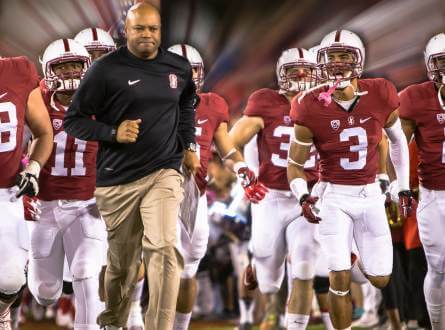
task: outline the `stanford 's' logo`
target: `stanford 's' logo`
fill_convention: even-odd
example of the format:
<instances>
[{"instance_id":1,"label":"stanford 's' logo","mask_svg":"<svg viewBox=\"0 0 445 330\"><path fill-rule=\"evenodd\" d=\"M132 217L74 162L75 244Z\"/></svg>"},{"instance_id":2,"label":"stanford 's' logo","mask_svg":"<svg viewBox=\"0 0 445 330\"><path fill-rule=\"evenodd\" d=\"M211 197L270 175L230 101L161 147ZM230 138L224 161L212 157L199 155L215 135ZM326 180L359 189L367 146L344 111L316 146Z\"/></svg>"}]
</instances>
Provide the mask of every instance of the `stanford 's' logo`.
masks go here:
<instances>
[{"instance_id":1,"label":"stanford 's' logo","mask_svg":"<svg viewBox=\"0 0 445 330\"><path fill-rule=\"evenodd\" d=\"M176 74L169 74L169 76L170 88L175 89L177 88L177 78Z\"/></svg>"},{"instance_id":2,"label":"stanford 's' logo","mask_svg":"<svg viewBox=\"0 0 445 330\"><path fill-rule=\"evenodd\" d=\"M348 123L350 126L354 125L355 121L354 117L353 116L349 116L348 119Z\"/></svg>"}]
</instances>

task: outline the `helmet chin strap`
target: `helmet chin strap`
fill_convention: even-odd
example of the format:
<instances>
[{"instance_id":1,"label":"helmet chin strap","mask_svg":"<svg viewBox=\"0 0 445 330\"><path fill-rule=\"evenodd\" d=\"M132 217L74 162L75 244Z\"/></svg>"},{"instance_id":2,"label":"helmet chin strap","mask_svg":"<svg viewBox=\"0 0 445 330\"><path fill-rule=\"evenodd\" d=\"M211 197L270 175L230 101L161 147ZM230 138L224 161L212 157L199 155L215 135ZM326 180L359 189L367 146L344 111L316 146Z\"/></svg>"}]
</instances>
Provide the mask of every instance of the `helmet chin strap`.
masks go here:
<instances>
[{"instance_id":1,"label":"helmet chin strap","mask_svg":"<svg viewBox=\"0 0 445 330\"><path fill-rule=\"evenodd\" d=\"M298 103L301 103L302 100L306 95L315 90L321 88L325 86L329 86L328 91L320 93L318 97L319 101L323 102L326 107L332 102L332 95L336 89L343 89L349 86L353 87L353 96L359 96L367 95L368 91L361 92L356 90L354 86L350 80L340 80L340 79L334 82L329 82L318 85L303 92L301 96L300 95L298 99ZM344 87L342 85L343 82L347 82Z\"/></svg>"}]
</instances>

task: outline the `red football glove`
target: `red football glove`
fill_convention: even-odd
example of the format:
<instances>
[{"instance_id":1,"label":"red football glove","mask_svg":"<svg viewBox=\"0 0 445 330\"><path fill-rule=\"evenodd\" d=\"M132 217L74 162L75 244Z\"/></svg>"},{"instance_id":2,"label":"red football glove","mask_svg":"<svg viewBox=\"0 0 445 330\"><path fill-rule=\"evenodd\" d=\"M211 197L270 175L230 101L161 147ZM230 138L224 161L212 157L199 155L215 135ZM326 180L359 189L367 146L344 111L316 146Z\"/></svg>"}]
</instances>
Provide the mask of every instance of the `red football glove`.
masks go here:
<instances>
[{"instance_id":1,"label":"red football glove","mask_svg":"<svg viewBox=\"0 0 445 330\"><path fill-rule=\"evenodd\" d=\"M319 209L315 207L315 203L317 202L319 198L314 196L310 196L309 194L306 194L301 197L300 202L301 207L302 205L302 214L306 219L307 221L311 223L318 224L321 220L321 218L317 216Z\"/></svg>"},{"instance_id":2,"label":"red football glove","mask_svg":"<svg viewBox=\"0 0 445 330\"><path fill-rule=\"evenodd\" d=\"M263 199L268 191L268 190L256 177L254 172L247 167L241 167L238 171L237 176L242 179L241 184L244 189L246 198L247 198L253 203L257 203Z\"/></svg>"},{"instance_id":3,"label":"red football glove","mask_svg":"<svg viewBox=\"0 0 445 330\"><path fill-rule=\"evenodd\" d=\"M24 214L25 220L34 221L36 221L40 219L40 214L42 213L40 209L41 204L37 198L38 197L30 197L24 194L23 198Z\"/></svg>"},{"instance_id":4,"label":"red football glove","mask_svg":"<svg viewBox=\"0 0 445 330\"><path fill-rule=\"evenodd\" d=\"M409 190L403 190L405 191L401 191L398 193L399 199L399 210L401 219L403 220L407 218L411 215L411 213L415 206L416 202L411 191Z\"/></svg>"}]
</instances>

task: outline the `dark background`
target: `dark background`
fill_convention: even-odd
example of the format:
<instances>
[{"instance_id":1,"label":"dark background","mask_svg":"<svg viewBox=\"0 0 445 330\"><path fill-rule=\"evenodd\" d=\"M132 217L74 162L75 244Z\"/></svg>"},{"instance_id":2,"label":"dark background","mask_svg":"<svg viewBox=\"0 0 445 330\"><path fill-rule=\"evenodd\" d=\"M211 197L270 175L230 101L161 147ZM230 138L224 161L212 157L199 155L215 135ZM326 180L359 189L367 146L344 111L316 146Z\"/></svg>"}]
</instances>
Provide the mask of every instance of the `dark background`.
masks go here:
<instances>
[{"instance_id":1,"label":"dark background","mask_svg":"<svg viewBox=\"0 0 445 330\"><path fill-rule=\"evenodd\" d=\"M284 0L280 1L262 0L155 0L148 1L161 7L163 30L163 46L167 47L174 43L185 42L195 46L201 53L205 61L206 81L204 89L218 92L228 100L234 118L239 114L249 94L256 88L275 86L275 64L282 50L295 46L309 48L320 42L323 36L333 30L345 28L358 33L366 43L366 76L381 76L391 79L398 88L426 79L423 57L423 50L428 39L434 34L445 31L445 0ZM116 0L0 0L0 52L1 56L25 55L32 59L39 67L38 58L50 42L60 37L71 37L85 27L96 26L110 30L117 39L125 11L134 1Z\"/></svg>"}]
</instances>

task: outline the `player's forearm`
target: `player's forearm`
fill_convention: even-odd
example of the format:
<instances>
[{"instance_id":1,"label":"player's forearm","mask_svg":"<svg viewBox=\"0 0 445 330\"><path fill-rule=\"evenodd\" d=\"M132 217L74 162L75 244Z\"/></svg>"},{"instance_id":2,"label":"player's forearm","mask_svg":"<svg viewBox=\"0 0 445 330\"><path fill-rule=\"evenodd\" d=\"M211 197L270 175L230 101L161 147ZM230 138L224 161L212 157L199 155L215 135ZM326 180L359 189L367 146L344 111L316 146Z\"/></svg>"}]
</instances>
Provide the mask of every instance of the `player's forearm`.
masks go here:
<instances>
[{"instance_id":1,"label":"player's forearm","mask_svg":"<svg viewBox=\"0 0 445 330\"><path fill-rule=\"evenodd\" d=\"M303 196L309 194L309 192L307 184L307 180L304 172L304 168L300 166L293 164L289 163L287 169L287 175L290 189L299 202Z\"/></svg>"},{"instance_id":2,"label":"player's forearm","mask_svg":"<svg viewBox=\"0 0 445 330\"><path fill-rule=\"evenodd\" d=\"M391 127L385 128L385 130L390 141L389 151L391 160L394 166L395 171L400 191L401 190L409 190L409 150L406 138L403 132L401 127L400 120L397 120Z\"/></svg>"},{"instance_id":3,"label":"player's forearm","mask_svg":"<svg viewBox=\"0 0 445 330\"><path fill-rule=\"evenodd\" d=\"M243 149L246 144L259 132L261 128L256 120L248 117L244 117L236 123L230 131L229 135L236 149L242 152Z\"/></svg>"},{"instance_id":4,"label":"player's forearm","mask_svg":"<svg viewBox=\"0 0 445 330\"><path fill-rule=\"evenodd\" d=\"M302 178L300 179L306 180L306 176L303 167L297 166L292 164L288 164L287 171L287 175L288 181L289 183L295 179L298 178Z\"/></svg>"},{"instance_id":5,"label":"player's forearm","mask_svg":"<svg viewBox=\"0 0 445 330\"><path fill-rule=\"evenodd\" d=\"M43 167L47 161L51 154L53 146L53 137L52 132L47 132L34 136L30 149L30 160L34 160L38 162L41 167Z\"/></svg>"}]
</instances>

